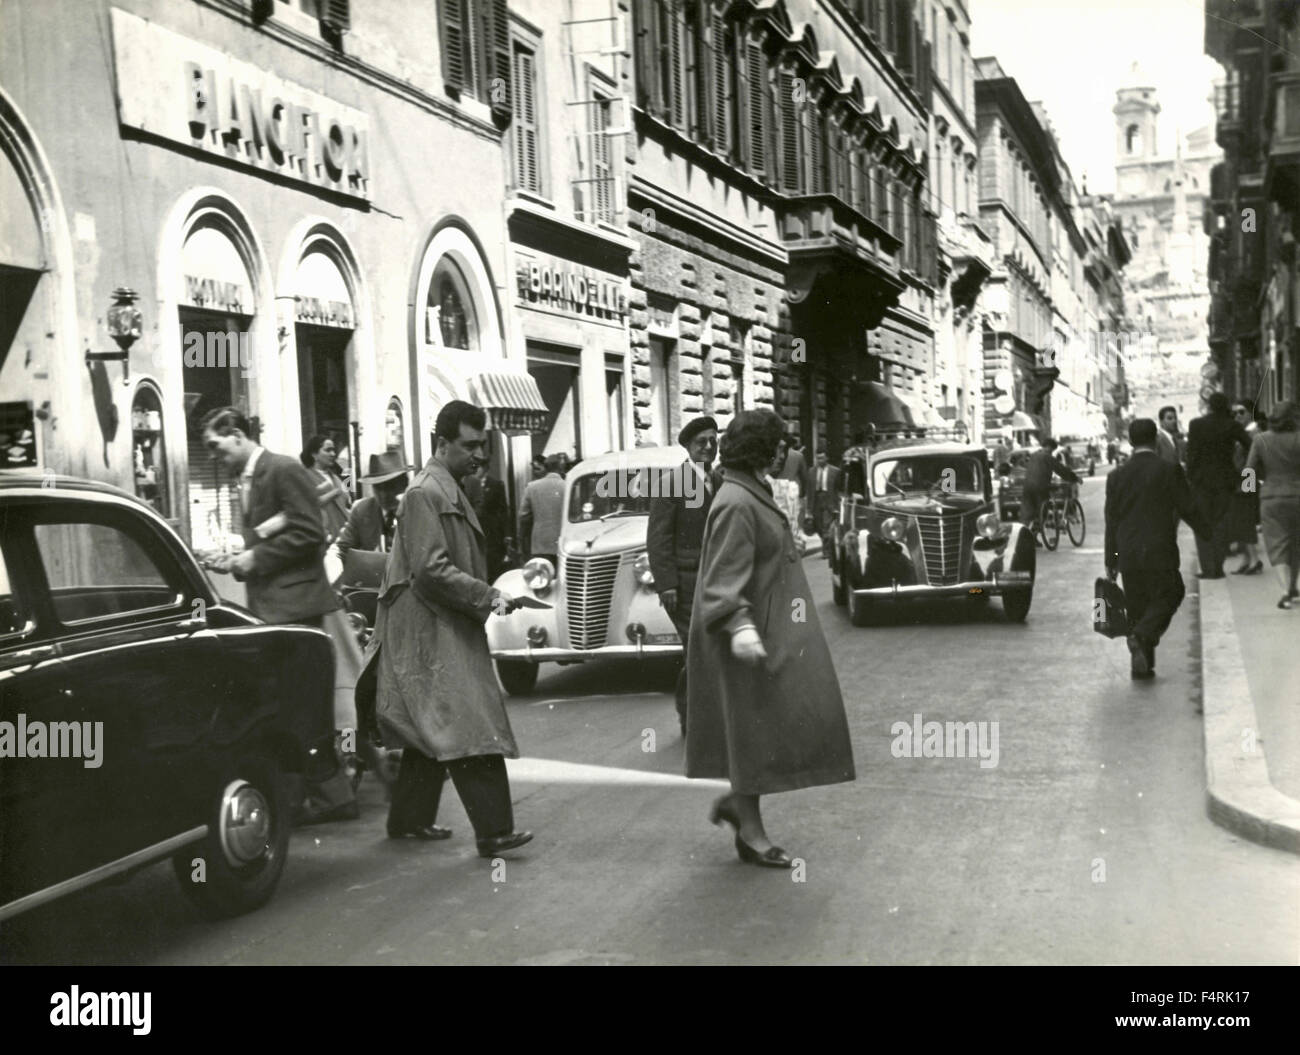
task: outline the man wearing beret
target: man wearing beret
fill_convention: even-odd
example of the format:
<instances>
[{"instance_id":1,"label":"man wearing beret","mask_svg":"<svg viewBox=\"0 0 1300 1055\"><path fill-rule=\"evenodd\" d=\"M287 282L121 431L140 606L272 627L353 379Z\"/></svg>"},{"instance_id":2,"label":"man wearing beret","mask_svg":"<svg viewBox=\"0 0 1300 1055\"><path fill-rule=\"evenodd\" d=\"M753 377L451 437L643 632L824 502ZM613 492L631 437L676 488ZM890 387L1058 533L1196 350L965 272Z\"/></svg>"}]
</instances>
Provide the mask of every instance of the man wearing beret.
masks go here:
<instances>
[{"instance_id":1,"label":"man wearing beret","mask_svg":"<svg viewBox=\"0 0 1300 1055\"><path fill-rule=\"evenodd\" d=\"M688 458L681 466L666 473L659 489L659 496L651 500L647 534L647 549L651 570L662 604L675 624L684 649L689 638L691 612L706 520L718 483L711 466L718 450L718 429L713 417L705 416L688 421L679 434L677 442L687 450ZM684 665L676 685L676 705L683 735L686 731L686 674Z\"/></svg>"}]
</instances>

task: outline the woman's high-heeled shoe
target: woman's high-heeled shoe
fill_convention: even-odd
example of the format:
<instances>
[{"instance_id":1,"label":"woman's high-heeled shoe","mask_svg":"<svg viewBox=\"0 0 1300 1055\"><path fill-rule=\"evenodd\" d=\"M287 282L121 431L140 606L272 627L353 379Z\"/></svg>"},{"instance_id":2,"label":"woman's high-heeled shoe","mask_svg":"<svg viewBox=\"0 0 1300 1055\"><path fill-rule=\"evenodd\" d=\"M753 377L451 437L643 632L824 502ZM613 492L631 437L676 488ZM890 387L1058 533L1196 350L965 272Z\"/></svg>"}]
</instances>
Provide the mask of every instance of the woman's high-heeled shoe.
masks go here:
<instances>
[{"instance_id":1,"label":"woman's high-heeled shoe","mask_svg":"<svg viewBox=\"0 0 1300 1055\"><path fill-rule=\"evenodd\" d=\"M779 847L773 846L763 853L758 852L742 840L738 833L735 838L735 847L741 862L772 868L788 869L793 866L793 858L785 851Z\"/></svg>"},{"instance_id":2,"label":"woman's high-heeled shoe","mask_svg":"<svg viewBox=\"0 0 1300 1055\"><path fill-rule=\"evenodd\" d=\"M1262 572L1262 560L1257 560L1253 565L1245 564L1234 570L1234 574L1250 575L1257 574Z\"/></svg>"},{"instance_id":3,"label":"woman's high-heeled shoe","mask_svg":"<svg viewBox=\"0 0 1300 1055\"><path fill-rule=\"evenodd\" d=\"M713 803L709 817L710 823L720 827L724 822L732 826L739 838L740 820L730 803L730 796L723 796Z\"/></svg>"}]
</instances>

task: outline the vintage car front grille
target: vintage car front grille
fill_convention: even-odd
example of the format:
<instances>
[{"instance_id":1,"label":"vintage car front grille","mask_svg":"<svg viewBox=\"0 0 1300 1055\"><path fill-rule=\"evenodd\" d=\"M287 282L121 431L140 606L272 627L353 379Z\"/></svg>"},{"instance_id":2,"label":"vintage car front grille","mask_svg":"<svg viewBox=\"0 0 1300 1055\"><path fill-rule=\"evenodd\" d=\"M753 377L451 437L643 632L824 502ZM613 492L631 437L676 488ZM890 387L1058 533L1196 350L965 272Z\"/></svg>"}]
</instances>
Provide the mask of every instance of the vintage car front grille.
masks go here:
<instances>
[{"instance_id":1,"label":"vintage car front grille","mask_svg":"<svg viewBox=\"0 0 1300 1055\"><path fill-rule=\"evenodd\" d=\"M929 585L952 585L962 581L964 572L962 564L966 550L969 516L944 516L916 515L919 529Z\"/></svg>"},{"instance_id":2,"label":"vintage car front grille","mask_svg":"<svg viewBox=\"0 0 1300 1055\"><path fill-rule=\"evenodd\" d=\"M566 555L562 560L570 647L577 649L593 649L605 646L611 603L623 554L611 554L592 557Z\"/></svg>"}]
</instances>

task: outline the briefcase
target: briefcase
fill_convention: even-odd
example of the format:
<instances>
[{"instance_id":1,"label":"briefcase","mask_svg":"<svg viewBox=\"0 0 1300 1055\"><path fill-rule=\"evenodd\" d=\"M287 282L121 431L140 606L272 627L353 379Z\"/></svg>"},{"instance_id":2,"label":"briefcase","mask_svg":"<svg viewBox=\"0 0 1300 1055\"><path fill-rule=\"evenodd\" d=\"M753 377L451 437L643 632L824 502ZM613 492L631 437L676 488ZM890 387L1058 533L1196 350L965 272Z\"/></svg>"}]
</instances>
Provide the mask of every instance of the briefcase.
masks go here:
<instances>
[{"instance_id":1,"label":"briefcase","mask_svg":"<svg viewBox=\"0 0 1300 1055\"><path fill-rule=\"evenodd\" d=\"M1126 607L1126 598L1118 582L1106 576L1100 576L1095 581L1093 616L1093 627L1096 632L1110 638L1127 637L1129 629Z\"/></svg>"}]
</instances>

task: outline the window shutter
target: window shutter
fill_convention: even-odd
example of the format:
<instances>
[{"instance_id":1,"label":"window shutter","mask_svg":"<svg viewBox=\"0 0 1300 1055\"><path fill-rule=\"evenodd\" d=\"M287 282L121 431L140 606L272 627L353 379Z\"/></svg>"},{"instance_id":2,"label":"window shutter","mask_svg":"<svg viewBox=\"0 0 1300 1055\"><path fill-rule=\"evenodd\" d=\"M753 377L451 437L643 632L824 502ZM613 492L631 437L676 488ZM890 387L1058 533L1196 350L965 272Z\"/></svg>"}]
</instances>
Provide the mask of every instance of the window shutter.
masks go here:
<instances>
[{"instance_id":1,"label":"window shutter","mask_svg":"<svg viewBox=\"0 0 1300 1055\"><path fill-rule=\"evenodd\" d=\"M708 32L710 18L707 0L696 0L695 4L687 6L685 28L686 32L689 84L692 95L691 117L692 133L699 142L708 143L712 142L713 130L712 78L713 71L709 48L711 38Z\"/></svg>"},{"instance_id":2,"label":"window shutter","mask_svg":"<svg viewBox=\"0 0 1300 1055\"><path fill-rule=\"evenodd\" d=\"M587 106L591 169L590 177L595 181L587 185L591 188L590 201L592 205L591 214L587 216L588 221L610 221L613 217L613 178L610 139L605 133L609 126L609 101L599 96L592 96L599 101Z\"/></svg>"},{"instance_id":3,"label":"window shutter","mask_svg":"<svg viewBox=\"0 0 1300 1055\"><path fill-rule=\"evenodd\" d=\"M459 91L466 87L467 56L466 51L466 29L464 17L463 0L439 0L440 38L442 54L442 69L445 85Z\"/></svg>"},{"instance_id":4,"label":"window shutter","mask_svg":"<svg viewBox=\"0 0 1300 1055\"><path fill-rule=\"evenodd\" d=\"M654 0L634 0L633 9L635 48L635 71L637 105L648 112L657 113L655 88L657 65L657 53L655 45L655 24L656 12Z\"/></svg>"},{"instance_id":5,"label":"window shutter","mask_svg":"<svg viewBox=\"0 0 1300 1055\"><path fill-rule=\"evenodd\" d=\"M711 48L713 122L712 135L714 148L725 157L730 153L731 133L730 112L734 90L732 83L732 41L727 20L718 10L713 10L711 16Z\"/></svg>"},{"instance_id":6,"label":"window shutter","mask_svg":"<svg viewBox=\"0 0 1300 1055\"><path fill-rule=\"evenodd\" d=\"M321 20L341 33L350 29L350 0L323 0Z\"/></svg>"},{"instance_id":7,"label":"window shutter","mask_svg":"<svg viewBox=\"0 0 1300 1055\"><path fill-rule=\"evenodd\" d=\"M466 0L466 21L470 26L470 38L473 54L473 79L471 83L477 99L483 102L489 102L491 77L490 58L493 46L492 8L494 0Z\"/></svg>"},{"instance_id":8,"label":"window shutter","mask_svg":"<svg viewBox=\"0 0 1300 1055\"><path fill-rule=\"evenodd\" d=\"M514 110L514 132L517 187L536 193L541 192L538 150L539 146L536 112L535 56L526 49L518 48L515 53L516 68Z\"/></svg>"},{"instance_id":9,"label":"window shutter","mask_svg":"<svg viewBox=\"0 0 1300 1055\"><path fill-rule=\"evenodd\" d=\"M793 98L794 75L783 68L778 74L778 105L780 120L781 187L785 193L798 194L803 184L800 172L799 132L798 124L802 107L796 105Z\"/></svg>"},{"instance_id":10,"label":"window shutter","mask_svg":"<svg viewBox=\"0 0 1300 1055\"><path fill-rule=\"evenodd\" d=\"M490 52L491 66L488 100L494 113L504 117L512 113L512 64L508 0L490 0L491 42Z\"/></svg>"},{"instance_id":11,"label":"window shutter","mask_svg":"<svg viewBox=\"0 0 1300 1055\"><path fill-rule=\"evenodd\" d=\"M683 51L683 16L679 4L668 4L668 83L669 117L672 124L680 129L684 129L686 123L684 70L685 62Z\"/></svg>"},{"instance_id":12,"label":"window shutter","mask_svg":"<svg viewBox=\"0 0 1300 1055\"><path fill-rule=\"evenodd\" d=\"M765 178L767 167L765 104L766 82L766 65L761 45L756 40L746 39L746 71L748 102L748 137L749 169L754 176L761 179Z\"/></svg>"},{"instance_id":13,"label":"window shutter","mask_svg":"<svg viewBox=\"0 0 1300 1055\"><path fill-rule=\"evenodd\" d=\"M816 194L825 192L825 128L822 115L810 99L803 106L808 131L809 155L811 171L809 185L809 193Z\"/></svg>"}]
</instances>

